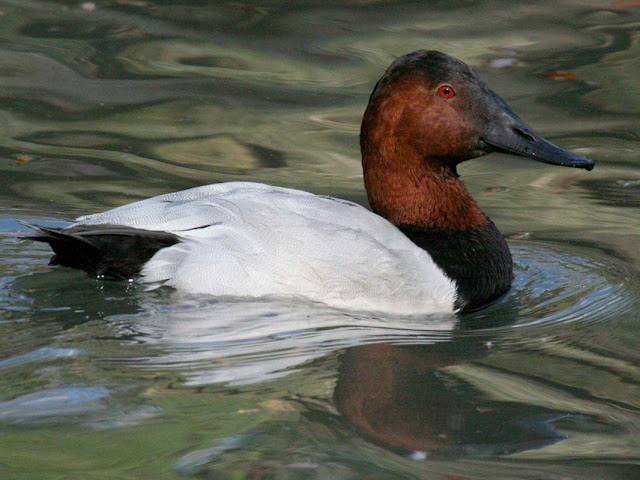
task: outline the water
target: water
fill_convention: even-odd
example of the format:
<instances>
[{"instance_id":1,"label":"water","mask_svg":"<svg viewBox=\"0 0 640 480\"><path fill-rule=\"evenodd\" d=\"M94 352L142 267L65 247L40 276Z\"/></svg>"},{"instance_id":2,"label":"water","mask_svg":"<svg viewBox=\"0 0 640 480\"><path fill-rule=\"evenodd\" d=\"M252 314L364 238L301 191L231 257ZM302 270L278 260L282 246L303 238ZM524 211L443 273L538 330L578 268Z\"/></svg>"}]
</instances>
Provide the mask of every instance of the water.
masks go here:
<instances>
[{"instance_id":1,"label":"water","mask_svg":"<svg viewBox=\"0 0 640 480\"><path fill-rule=\"evenodd\" d=\"M0 479L96 478L327 479L632 479L640 477L639 292L640 204L638 3L630 1L478 2L187 3L140 0L81 2L0 1L0 303ZM137 284L101 282L74 271L48 268L48 247L19 239L17 219L61 226L73 218L163 192L227 180L263 181L364 202L357 137L360 118L373 83L394 57L417 48L439 48L470 63L531 124L549 139L598 161L594 172L555 168L497 154L476 160L460 168L467 186L508 238L516 262L516 284L505 301L466 317L389 317L274 299L255 301L190 297L170 291L147 292Z\"/></svg>"}]
</instances>

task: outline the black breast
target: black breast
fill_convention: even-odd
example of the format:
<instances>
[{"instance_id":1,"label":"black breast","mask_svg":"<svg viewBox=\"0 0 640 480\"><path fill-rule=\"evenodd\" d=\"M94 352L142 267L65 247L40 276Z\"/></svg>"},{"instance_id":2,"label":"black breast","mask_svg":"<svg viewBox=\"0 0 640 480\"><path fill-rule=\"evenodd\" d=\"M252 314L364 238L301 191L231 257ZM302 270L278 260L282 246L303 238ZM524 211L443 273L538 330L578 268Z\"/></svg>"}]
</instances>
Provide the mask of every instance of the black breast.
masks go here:
<instances>
[{"instance_id":1,"label":"black breast","mask_svg":"<svg viewBox=\"0 0 640 480\"><path fill-rule=\"evenodd\" d=\"M408 228L399 228L403 233L417 245L427 251L436 263L457 285L457 297L454 307L464 312L480 308L493 301L508 292L513 279L513 267L511 254L504 238L495 225L489 220L484 225L459 232L430 232Z\"/></svg>"}]
</instances>

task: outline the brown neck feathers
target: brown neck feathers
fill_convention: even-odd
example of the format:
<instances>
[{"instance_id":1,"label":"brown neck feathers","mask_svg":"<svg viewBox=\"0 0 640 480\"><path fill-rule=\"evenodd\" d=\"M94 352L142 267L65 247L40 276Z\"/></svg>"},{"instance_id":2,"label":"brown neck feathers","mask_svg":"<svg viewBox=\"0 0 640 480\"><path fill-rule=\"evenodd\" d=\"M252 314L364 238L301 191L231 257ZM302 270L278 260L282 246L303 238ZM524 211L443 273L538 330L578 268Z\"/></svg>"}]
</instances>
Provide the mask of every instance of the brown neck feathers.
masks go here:
<instances>
[{"instance_id":1,"label":"brown neck feathers","mask_svg":"<svg viewBox=\"0 0 640 480\"><path fill-rule=\"evenodd\" d=\"M462 231L482 225L487 222L487 218L469 194L462 182L453 174L446 172L431 171L425 168L412 168L408 173L406 167L400 172L387 169L369 168L365 174L365 183L370 204L374 211L388 220L396 226L431 231L442 231L451 232Z\"/></svg>"}]
</instances>

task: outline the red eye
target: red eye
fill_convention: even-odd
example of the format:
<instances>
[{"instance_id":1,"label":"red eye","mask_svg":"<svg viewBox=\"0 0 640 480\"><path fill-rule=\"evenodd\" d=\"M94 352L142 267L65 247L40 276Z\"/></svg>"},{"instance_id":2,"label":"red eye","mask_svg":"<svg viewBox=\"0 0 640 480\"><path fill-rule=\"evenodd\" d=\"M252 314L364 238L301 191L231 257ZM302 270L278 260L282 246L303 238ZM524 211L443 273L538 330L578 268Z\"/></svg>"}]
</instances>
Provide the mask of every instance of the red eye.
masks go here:
<instances>
[{"instance_id":1,"label":"red eye","mask_svg":"<svg viewBox=\"0 0 640 480\"><path fill-rule=\"evenodd\" d=\"M438 93L442 98L449 99L455 96L456 94L453 88L449 85L443 85L438 88Z\"/></svg>"}]
</instances>

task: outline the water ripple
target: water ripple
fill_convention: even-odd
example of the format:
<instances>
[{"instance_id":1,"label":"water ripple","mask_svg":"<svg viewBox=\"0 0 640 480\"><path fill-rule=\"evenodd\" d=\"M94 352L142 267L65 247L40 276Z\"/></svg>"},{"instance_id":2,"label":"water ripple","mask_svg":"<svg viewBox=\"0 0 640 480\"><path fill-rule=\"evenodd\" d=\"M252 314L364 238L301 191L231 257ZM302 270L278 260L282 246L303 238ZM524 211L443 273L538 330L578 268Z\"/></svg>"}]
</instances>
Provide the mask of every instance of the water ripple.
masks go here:
<instances>
[{"instance_id":1,"label":"water ripple","mask_svg":"<svg viewBox=\"0 0 640 480\"><path fill-rule=\"evenodd\" d=\"M0 368L12 367L29 363L48 361L63 358L70 358L78 356L79 352L77 349L61 348L44 347L39 349L1 361L0 362Z\"/></svg>"},{"instance_id":2,"label":"water ripple","mask_svg":"<svg viewBox=\"0 0 640 480\"><path fill-rule=\"evenodd\" d=\"M0 422L19 423L26 422L41 421L46 418L55 418L63 415L67 416L83 414L106 408L102 400L109 396L109 389L102 387L74 387L39 391L21 396L16 399L0 402Z\"/></svg>"}]
</instances>

